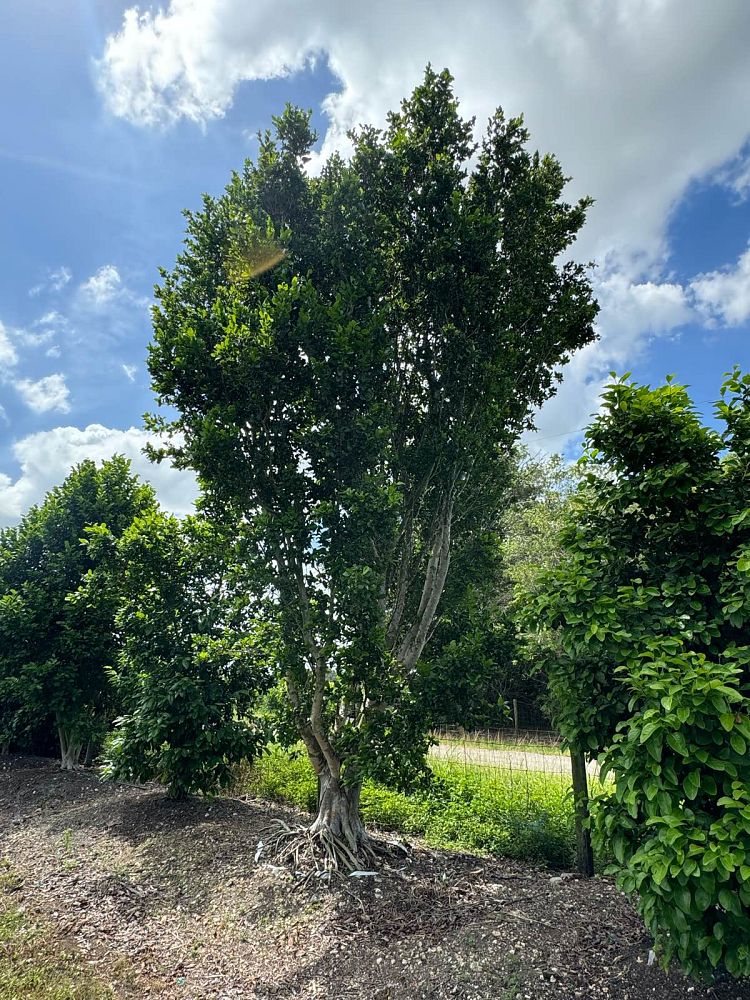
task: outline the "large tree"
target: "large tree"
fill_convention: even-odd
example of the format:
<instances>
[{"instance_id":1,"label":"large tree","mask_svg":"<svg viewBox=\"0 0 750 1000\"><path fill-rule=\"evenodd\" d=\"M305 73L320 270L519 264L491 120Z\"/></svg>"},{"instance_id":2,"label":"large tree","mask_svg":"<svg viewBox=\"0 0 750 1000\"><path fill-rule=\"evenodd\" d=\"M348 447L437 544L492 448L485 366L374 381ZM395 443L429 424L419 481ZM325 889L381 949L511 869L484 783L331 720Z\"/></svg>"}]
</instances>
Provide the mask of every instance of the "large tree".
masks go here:
<instances>
[{"instance_id":1,"label":"large tree","mask_svg":"<svg viewBox=\"0 0 750 1000\"><path fill-rule=\"evenodd\" d=\"M555 157L529 153L523 120L495 112L480 143L473 141L473 122L460 118L450 75L430 70L382 131L368 126L352 134L353 157L332 156L316 178L305 167L316 139L307 113L289 107L261 137L259 156L232 179L222 198L205 197L202 211L188 214L186 247L158 289L149 366L158 400L177 408L175 420L154 419L151 426L174 436L164 453L198 472L209 509L232 520L242 535L248 585L274 597L282 638L280 665L291 715L320 780L319 810L311 834L352 865L368 851L358 806L362 776L376 771L406 778L417 769L426 745L414 683L454 559L482 533L495 527L503 504L510 450L537 406L553 393L558 370L573 350L592 340L595 309L584 266L564 260L586 215L587 200L570 205L562 198L566 179Z\"/></svg>"},{"instance_id":2,"label":"large tree","mask_svg":"<svg viewBox=\"0 0 750 1000\"><path fill-rule=\"evenodd\" d=\"M72 470L63 483L48 493L41 504L31 508L18 525L0 532L0 742L11 746L48 719L53 722L59 741L62 767L71 769L78 761L83 747L101 740L114 712L111 688L104 668L115 659L114 617L116 606L113 592L105 586L88 586L88 575L96 568L97 560L86 543L87 529L103 523L118 538L135 517L155 504L152 488L137 479L125 458L116 456L98 466L88 459Z\"/></svg>"}]
</instances>

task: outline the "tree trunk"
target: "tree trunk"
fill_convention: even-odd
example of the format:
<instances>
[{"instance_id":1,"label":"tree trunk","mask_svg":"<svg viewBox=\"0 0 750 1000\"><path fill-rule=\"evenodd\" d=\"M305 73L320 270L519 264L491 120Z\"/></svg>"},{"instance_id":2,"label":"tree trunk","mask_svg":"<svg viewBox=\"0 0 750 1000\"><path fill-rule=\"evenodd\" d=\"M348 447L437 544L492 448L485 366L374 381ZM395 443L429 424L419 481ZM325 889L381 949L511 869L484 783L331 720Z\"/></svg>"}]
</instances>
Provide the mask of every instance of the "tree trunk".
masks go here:
<instances>
[{"instance_id":1,"label":"tree trunk","mask_svg":"<svg viewBox=\"0 0 750 1000\"><path fill-rule=\"evenodd\" d=\"M575 814L576 848L577 866L580 873L587 877L594 876L594 862L590 831L587 824L588 814L588 796L586 762L585 754L576 748L571 748L572 779Z\"/></svg>"},{"instance_id":2,"label":"tree trunk","mask_svg":"<svg viewBox=\"0 0 750 1000\"><path fill-rule=\"evenodd\" d=\"M334 838L344 844L352 855L359 858L370 841L360 815L359 805L361 789L361 782L347 785L333 777L329 769L325 766L319 775L319 789L318 812L309 832L322 838Z\"/></svg>"},{"instance_id":3,"label":"tree trunk","mask_svg":"<svg viewBox=\"0 0 750 1000\"><path fill-rule=\"evenodd\" d=\"M61 755L61 769L68 770L73 770L78 764L82 747L78 744L72 742L62 725L58 724L58 732Z\"/></svg>"}]
</instances>

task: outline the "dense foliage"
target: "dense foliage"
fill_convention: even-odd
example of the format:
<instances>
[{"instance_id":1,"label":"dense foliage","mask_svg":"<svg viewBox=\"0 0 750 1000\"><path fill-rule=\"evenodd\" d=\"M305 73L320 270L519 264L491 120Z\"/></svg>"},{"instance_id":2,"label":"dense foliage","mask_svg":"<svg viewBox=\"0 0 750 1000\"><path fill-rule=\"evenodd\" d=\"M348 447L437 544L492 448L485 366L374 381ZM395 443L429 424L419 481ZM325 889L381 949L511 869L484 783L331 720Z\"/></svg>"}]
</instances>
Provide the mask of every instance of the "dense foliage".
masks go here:
<instances>
[{"instance_id":1,"label":"dense foliage","mask_svg":"<svg viewBox=\"0 0 750 1000\"><path fill-rule=\"evenodd\" d=\"M355 134L349 163L334 155L314 179L304 169L315 139L307 115L290 107L261 138L258 160L235 175L221 199L206 198L202 211L188 215L187 246L159 289L149 365L158 399L177 408L174 422L152 421L154 428L178 433L167 453L198 472L210 506L242 532L248 588L274 598L281 639L281 668L289 712L321 779L321 820L355 845L365 837L356 811L362 775L376 772L407 781L422 765L425 718L414 692L419 662L430 637L452 564L479 536L496 528L503 505L511 446L537 406L553 392L557 370L571 351L592 340L595 309L584 267L560 262L584 221L587 201L570 206L561 198L566 179L555 158L529 153L522 121L494 114L479 145L472 138L473 123L460 118L449 74L430 71L382 132L368 126Z\"/></svg>"},{"instance_id":2,"label":"dense foliage","mask_svg":"<svg viewBox=\"0 0 750 1000\"><path fill-rule=\"evenodd\" d=\"M259 752L264 736L251 715L258 693L267 683L274 649L273 636L229 590L224 542L206 521L194 517L181 521L153 510L140 517L124 532L102 573L119 599L115 623L122 645L113 676L123 712L107 742L104 771L109 776L161 781L174 799L196 792L212 792L230 782L232 765ZM92 545L106 546L110 540L104 528Z\"/></svg>"},{"instance_id":3,"label":"dense foliage","mask_svg":"<svg viewBox=\"0 0 750 1000\"><path fill-rule=\"evenodd\" d=\"M554 566L562 554L559 535L576 477L575 468L565 464L560 456L532 457L525 448L516 448L511 460L502 515L496 528L477 536L454 557L431 642L419 666L422 682L419 694L435 726L458 726L466 729L503 727L513 723L512 701L516 701L522 728L548 728L545 675L542 667L546 657L536 632L532 638L518 629L516 607L538 576Z\"/></svg>"},{"instance_id":4,"label":"dense foliage","mask_svg":"<svg viewBox=\"0 0 750 1000\"><path fill-rule=\"evenodd\" d=\"M34 733L43 741L52 730L59 738L62 766L70 767L77 763L84 747L98 744L116 710L105 667L113 662L117 651L112 628L116 607L112 592L106 587L89 585L88 576L96 567L98 560L84 541L88 527L104 523L115 539L123 533L137 515L154 507L153 491L130 472L128 461L117 456L98 467L91 460L79 464L64 481L26 514L19 525L0 533L0 744L20 746Z\"/></svg>"},{"instance_id":5,"label":"dense foliage","mask_svg":"<svg viewBox=\"0 0 750 1000\"><path fill-rule=\"evenodd\" d=\"M672 382L653 390L622 378L606 389L603 411L588 431L583 483L572 504L572 517L562 536L564 556L558 568L549 574L528 613L557 630L559 644L547 667L562 732L571 745L601 753L616 779L615 793L598 801L597 830L614 844L624 889L638 894L640 909L666 960L675 955L691 971L723 963L732 974L750 973L750 804L747 797L750 678L747 628L750 612L750 377L735 372L726 382L716 411L724 432L706 427L699 419L684 388Z\"/></svg>"}]
</instances>

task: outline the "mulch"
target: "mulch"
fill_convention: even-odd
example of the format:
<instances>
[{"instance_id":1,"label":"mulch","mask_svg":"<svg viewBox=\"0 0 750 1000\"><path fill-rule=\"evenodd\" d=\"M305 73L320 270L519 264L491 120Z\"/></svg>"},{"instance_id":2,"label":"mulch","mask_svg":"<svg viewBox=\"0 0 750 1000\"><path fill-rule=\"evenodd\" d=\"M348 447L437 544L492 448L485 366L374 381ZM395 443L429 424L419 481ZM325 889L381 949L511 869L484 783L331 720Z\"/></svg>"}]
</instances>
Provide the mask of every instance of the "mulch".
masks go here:
<instances>
[{"instance_id":1,"label":"mulch","mask_svg":"<svg viewBox=\"0 0 750 1000\"><path fill-rule=\"evenodd\" d=\"M266 1000L288 998L347 1000L644 1000L750 1000L750 984L722 980L706 986L648 963L650 942L633 908L608 878L584 879L513 862L431 850L413 844L406 856L385 862L374 877L308 881L302 889L291 871L254 860L258 842L272 818L295 819L293 812L263 803L224 798L170 803L159 788L100 782L93 771L61 772L53 761L7 757L0 765L0 855L12 877L3 878L3 891L17 906L44 924L124 1000Z\"/></svg>"}]
</instances>

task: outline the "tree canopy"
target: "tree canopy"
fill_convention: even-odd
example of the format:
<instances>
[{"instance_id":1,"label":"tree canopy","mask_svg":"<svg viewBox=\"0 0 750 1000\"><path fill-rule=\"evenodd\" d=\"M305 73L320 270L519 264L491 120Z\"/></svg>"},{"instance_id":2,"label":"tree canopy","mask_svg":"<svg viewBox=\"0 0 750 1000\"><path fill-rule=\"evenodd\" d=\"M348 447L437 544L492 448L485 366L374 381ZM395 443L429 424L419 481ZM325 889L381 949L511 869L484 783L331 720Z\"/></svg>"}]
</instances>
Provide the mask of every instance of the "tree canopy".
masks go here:
<instances>
[{"instance_id":1,"label":"tree canopy","mask_svg":"<svg viewBox=\"0 0 750 1000\"><path fill-rule=\"evenodd\" d=\"M362 774L387 771L404 781L419 770L424 751L423 718L413 696L417 666L432 633L451 565L482 533L495 528L503 506L511 448L537 407L553 393L559 368L573 351L592 339L596 309L584 266L565 259L585 217L588 200L569 205L562 196L566 178L555 157L531 153L522 120L496 112L477 144L472 123L460 117L449 73L430 70L382 131L369 126L352 133L352 159L332 155L317 178L304 167L316 140L308 113L289 107L261 137L258 159L233 176L223 197L206 197L201 211L188 214L186 247L158 289L149 366L158 400L177 409L174 420L152 418L151 427L174 435L164 453L197 470L209 510L234 522L249 585L273 599L281 640L279 663L292 719L321 781L320 814L313 829L356 852L366 842L356 806Z\"/></svg>"},{"instance_id":2,"label":"tree canopy","mask_svg":"<svg viewBox=\"0 0 750 1000\"><path fill-rule=\"evenodd\" d=\"M126 459L116 456L98 466L90 459L76 466L62 484L48 493L41 505L31 508L18 525L0 533L0 742L9 745L23 739L29 732L51 718L57 731L63 767L74 766L85 743L101 739L112 716L111 690L104 668L113 663L116 649L113 625L116 604L109 589L84 586L97 561L86 543L87 529L103 523L118 538L137 515L150 509L156 504L151 487L138 481Z\"/></svg>"}]
</instances>

